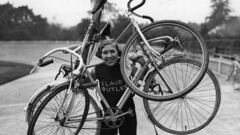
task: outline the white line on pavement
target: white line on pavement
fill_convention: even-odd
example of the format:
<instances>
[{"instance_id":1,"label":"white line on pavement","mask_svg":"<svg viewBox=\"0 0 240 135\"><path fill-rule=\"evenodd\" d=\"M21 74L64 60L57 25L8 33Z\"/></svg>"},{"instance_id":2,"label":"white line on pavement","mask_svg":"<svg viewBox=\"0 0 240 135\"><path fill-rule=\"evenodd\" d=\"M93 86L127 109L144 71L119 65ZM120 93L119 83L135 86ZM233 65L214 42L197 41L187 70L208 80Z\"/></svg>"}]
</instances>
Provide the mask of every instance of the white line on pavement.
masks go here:
<instances>
[{"instance_id":1,"label":"white line on pavement","mask_svg":"<svg viewBox=\"0 0 240 135\"><path fill-rule=\"evenodd\" d=\"M28 104L26 103L20 103L16 104L12 104L0 105L0 108L12 107L23 106Z\"/></svg>"}]
</instances>

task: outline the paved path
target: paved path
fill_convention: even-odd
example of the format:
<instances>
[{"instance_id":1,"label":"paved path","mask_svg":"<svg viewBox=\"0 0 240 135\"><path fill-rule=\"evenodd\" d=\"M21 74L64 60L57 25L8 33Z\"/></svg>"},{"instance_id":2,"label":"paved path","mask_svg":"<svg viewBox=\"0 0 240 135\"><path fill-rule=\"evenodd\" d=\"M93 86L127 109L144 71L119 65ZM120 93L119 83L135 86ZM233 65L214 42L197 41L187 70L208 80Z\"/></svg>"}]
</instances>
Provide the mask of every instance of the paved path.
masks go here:
<instances>
[{"instance_id":1,"label":"paved path","mask_svg":"<svg viewBox=\"0 0 240 135\"><path fill-rule=\"evenodd\" d=\"M26 76L19 79L6 84L0 86L0 135L25 135L27 130L27 125L25 122L25 113L23 109L33 93L39 88L49 82L53 80L54 76L58 71L54 70L54 66L49 66L49 67L41 69L31 75ZM208 127L199 132L193 135L239 135L240 131L240 114L239 116L240 108L240 91L234 91L230 83L226 83L219 78L221 86L222 92L222 100L220 108L218 113L214 120L210 123ZM24 63L32 64L43 54L35 53L37 52L27 53L27 55L22 55L24 51L21 47L15 50L9 50L8 47L2 48L4 53L0 53L0 60L7 59L11 61L23 62ZM151 124L146 118L143 111L143 107L141 104L141 99L136 96L135 100L137 105L138 129L138 135L154 135L154 130ZM160 135L171 135L161 130L158 130ZM7 52L13 53L11 55L15 55L17 57L11 57ZM34 47L38 49L43 49L35 46ZM46 52L44 49L42 52ZM28 46L25 48L29 48Z\"/></svg>"},{"instance_id":2,"label":"paved path","mask_svg":"<svg viewBox=\"0 0 240 135\"><path fill-rule=\"evenodd\" d=\"M27 128L25 121L25 113L23 109L26 104L31 96L34 92L36 90L45 84L51 81L56 73L57 72L49 68L44 68L46 69L39 70L33 74L24 77L9 83L0 86L0 131L1 131L0 135L22 135L26 134ZM239 116L240 108L240 101L239 103L240 95L240 91L234 91L230 83L225 83L222 81L220 81L222 85L221 84L222 94L222 100L220 108L218 113L215 119L211 122L209 126L204 129L201 132L195 133L201 135L238 135L240 132L240 114ZM143 107L141 104L141 100L138 96L134 99L136 100L138 116L138 135L149 135L154 133L153 127L146 118L143 111ZM159 129L159 134L163 135L167 135L169 134L164 132Z\"/></svg>"}]
</instances>

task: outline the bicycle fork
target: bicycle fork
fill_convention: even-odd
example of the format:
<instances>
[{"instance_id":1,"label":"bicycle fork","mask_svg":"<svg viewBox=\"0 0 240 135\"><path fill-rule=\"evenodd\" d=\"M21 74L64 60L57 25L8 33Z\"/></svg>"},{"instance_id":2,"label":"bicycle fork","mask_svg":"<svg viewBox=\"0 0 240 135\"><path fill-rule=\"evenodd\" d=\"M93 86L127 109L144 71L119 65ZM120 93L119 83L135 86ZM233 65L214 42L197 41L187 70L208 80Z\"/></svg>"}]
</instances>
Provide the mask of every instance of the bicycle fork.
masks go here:
<instances>
[{"instance_id":1,"label":"bicycle fork","mask_svg":"<svg viewBox=\"0 0 240 135\"><path fill-rule=\"evenodd\" d=\"M63 121L59 124L64 125L65 125L68 120L72 110L73 104L74 106L75 96L76 96L75 93L73 93L69 104L67 107L66 111L64 115ZM56 119L59 118L59 113L60 115L61 110L63 110L63 107L66 102L67 99L71 91L71 90L73 83L73 79L70 79L70 82L68 90L67 89L65 96L64 94L64 98L58 111L57 112L55 119L56 117Z\"/></svg>"}]
</instances>

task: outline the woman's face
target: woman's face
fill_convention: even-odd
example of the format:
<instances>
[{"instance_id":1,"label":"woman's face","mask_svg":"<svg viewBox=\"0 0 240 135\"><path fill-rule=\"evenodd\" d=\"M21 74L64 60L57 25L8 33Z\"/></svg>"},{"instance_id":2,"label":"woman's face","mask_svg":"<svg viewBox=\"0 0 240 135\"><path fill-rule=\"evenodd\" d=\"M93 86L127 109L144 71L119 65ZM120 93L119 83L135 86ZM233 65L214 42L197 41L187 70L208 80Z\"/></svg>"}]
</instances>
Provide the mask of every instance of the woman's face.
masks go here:
<instances>
[{"instance_id":1,"label":"woman's face","mask_svg":"<svg viewBox=\"0 0 240 135\"><path fill-rule=\"evenodd\" d=\"M115 65L117 63L118 59L118 52L115 45L113 44L109 44L111 45L106 45L102 50L102 51L101 55L102 59L106 65L111 66Z\"/></svg>"}]
</instances>

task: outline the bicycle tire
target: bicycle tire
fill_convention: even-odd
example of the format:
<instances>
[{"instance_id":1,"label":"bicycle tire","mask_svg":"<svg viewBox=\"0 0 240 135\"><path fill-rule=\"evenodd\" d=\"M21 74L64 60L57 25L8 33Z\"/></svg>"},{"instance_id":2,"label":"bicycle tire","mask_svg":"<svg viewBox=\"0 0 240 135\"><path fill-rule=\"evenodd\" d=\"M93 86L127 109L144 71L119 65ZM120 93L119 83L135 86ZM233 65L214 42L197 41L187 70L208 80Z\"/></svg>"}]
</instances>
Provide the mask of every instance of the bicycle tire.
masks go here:
<instances>
[{"instance_id":1,"label":"bicycle tire","mask_svg":"<svg viewBox=\"0 0 240 135\"><path fill-rule=\"evenodd\" d=\"M89 95L90 101L89 109L86 120L80 132L80 135L100 135L101 121L100 121L97 119L102 117L102 115L101 110L99 109L98 105L94 99L91 95Z\"/></svg>"},{"instance_id":2,"label":"bicycle tire","mask_svg":"<svg viewBox=\"0 0 240 135\"><path fill-rule=\"evenodd\" d=\"M48 86L50 87L46 87L46 89L45 89L38 94L34 99L30 105L29 103L29 106L26 113L28 114L26 114L27 116L27 122L29 126L30 124L30 123L32 119L32 118L34 115L36 111L39 106L47 96L52 90L53 86Z\"/></svg>"},{"instance_id":3,"label":"bicycle tire","mask_svg":"<svg viewBox=\"0 0 240 135\"><path fill-rule=\"evenodd\" d=\"M32 119L32 118L40 104L41 104L46 97L48 95L53 91L53 87L49 88L47 88L40 92L33 101L32 103L29 107L27 111L28 111L28 118L27 120L29 126ZM80 134L83 135L86 133L86 134L99 135L100 133L99 128L100 130L101 124L99 121L96 121L96 127L93 125L94 123L91 124L91 127L88 127L89 124L87 118L82 128L82 130ZM89 114L92 115L96 114L95 118L100 118L102 116L101 111L98 106L96 102L93 98L93 97L89 95L90 100L89 109L88 118L89 116ZM95 113L91 113L91 109L95 110L92 112L96 112ZM96 128L96 131L94 131L94 128ZM90 117L94 117L95 116L90 116ZM88 130L89 129L91 130Z\"/></svg>"},{"instance_id":4,"label":"bicycle tire","mask_svg":"<svg viewBox=\"0 0 240 135\"><path fill-rule=\"evenodd\" d=\"M69 131L70 134L74 134L77 135L80 131L86 119L89 107L89 105L90 101L88 92L85 90L79 90L78 96L82 96L84 98L83 100L84 104L83 107L75 104L79 103L80 102L75 102L73 106L76 107L82 107L83 109L80 114L77 115L72 112L71 115L74 115L71 117L76 117L76 119L78 115L82 115L81 119L81 122L76 122L76 125L61 125L60 121L65 121L64 114L64 110L61 110L63 118L57 117L54 111L58 111L59 108L55 108L61 104L61 102L60 98L65 95L62 95L61 97L61 92L65 93L69 86L69 82L67 82L55 87L54 87L53 91L47 96L36 111L29 126L27 133L29 135L38 135L38 130L36 129L36 125L38 126L39 125L35 122L39 122L40 124L39 124L41 126L41 118L40 115L44 115L44 111L53 111L52 114L53 116L51 117L49 113L48 116L51 118L49 119L47 120L54 125L51 127L51 124L42 127L37 129L39 129L44 128L43 131L46 132L48 127L52 129L50 134L54 134L52 132L53 131L55 126L58 127L56 130L57 130L57 132L61 131L65 133L63 134L68 134L65 132ZM56 105L48 108L48 106L54 99L57 103ZM65 109L69 106L64 104L63 109ZM70 128L72 128L76 129L75 131L71 131ZM71 101L66 100L65 104ZM79 97L75 99L82 100ZM74 111L77 109L73 109ZM66 129L67 131L63 130ZM45 112L46 114L48 113L46 112ZM59 98L58 96L59 93ZM52 123L51 121L52 119Z\"/></svg>"},{"instance_id":5,"label":"bicycle tire","mask_svg":"<svg viewBox=\"0 0 240 135\"><path fill-rule=\"evenodd\" d=\"M129 55L133 54L136 49L134 48L138 48L138 49L143 51L144 52L145 50L139 48L139 45L142 41L138 33L135 33L128 41L122 55L121 56L121 72L124 80L130 88L132 90L137 94L142 97L151 100L164 101L171 100L175 98L177 98L191 91L200 82L207 70L209 58L208 53L205 42L200 34L186 24L178 21L172 21L166 20L168 21L161 21L153 23L141 29L142 32L145 36L147 40L167 35L167 36L180 37L181 42L183 42L182 47L175 47L170 51L164 54L164 58L165 57L173 56L174 54L178 55L178 53L182 55L183 57L187 57L190 59L196 59L200 60L201 64L201 67L194 81L185 88L179 92L166 96L159 96L149 95L142 90L144 89L139 88L139 87L138 83L134 83L129 77L129 70L127 64L128 66ZM159 45L152 45L152 46L156 51L160 52L163 47ZM198 58L195 57L194 49L195 50L199 50L200 53L197 54ZM185 56L186 52L192 52L192 54ZM147 59L146 55L143 55L146 61L147 61ZM160 61L155 61L158 66ZM193 46L192 42L193 44L194 42L194 47L190 47ZM151 35L152 33L157 35ZM160 30L164 31L162 32L162 34Z\"/></svg>"},{"instance_id":6,"label":"bicycle tire","mask_svg":"<svg viewBox=\"0 0 240 135\"><path fill-rule=\"evenodd\" d=\"M220 105L221 99L221 92L219 84L217 79L211 70L208 70L204 77L197 87L192 91L186 95L178 99L163 102L149 101L145 99L143 100L145 109L150 120L161 129L167 132L174 134L189 134L194 133L202 129L208 125L213 119L216 115L218 111ZM154 71L149 77L146 84L145 91L149 91L149 85L154 77ZM182 62L184 62L198 66L200 65L196 61L190 60L182 59ZM188 117L189 114L189 119Z\"/></svg>"},{"instance_id":7,"label":"bicycle tire","mask_svg":"<svg viewBox=\"0 0 240 135\"><path fill-rule=\"evenodd\" d=\"M30 123L34 114L39 106L43 101L46 97L48 95L53 91L53 87L50 87L45 89L38 94L29 107L27 111L28 118L27 123L28 121L28 125L30 125ZM87 118L85 122L83 128L82 126L82 130L80 134L83 135L86 133L86 134L99 135L100 133L99 128L100 130L101 124L99 121L96 121L96 131L94 131L95 126L93 125L94 123L90 124L94 126L88 127L89 124L87 120L88 118ZM88 117L89 117L89 114L92 115L96 114L95 118L100 118L102 116L101 113L101 112L95 100L89 94L90 101L89 110ZM96 112L94 113L90 113L93 108L94 111L91 112ZM90 117L94 117L95 116L90 116ZM89 129L91 130L88 130Z\"/></svg>"}]
</instances>

